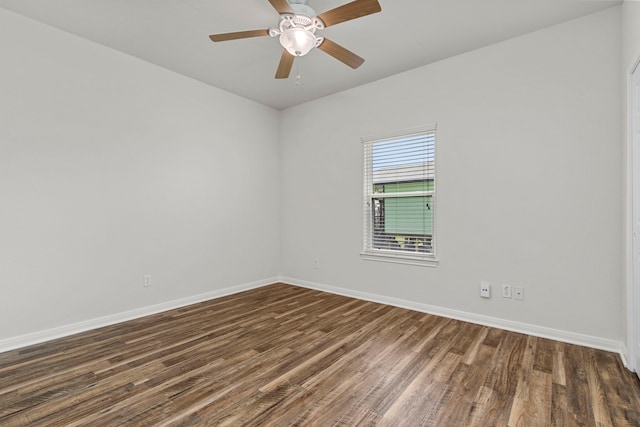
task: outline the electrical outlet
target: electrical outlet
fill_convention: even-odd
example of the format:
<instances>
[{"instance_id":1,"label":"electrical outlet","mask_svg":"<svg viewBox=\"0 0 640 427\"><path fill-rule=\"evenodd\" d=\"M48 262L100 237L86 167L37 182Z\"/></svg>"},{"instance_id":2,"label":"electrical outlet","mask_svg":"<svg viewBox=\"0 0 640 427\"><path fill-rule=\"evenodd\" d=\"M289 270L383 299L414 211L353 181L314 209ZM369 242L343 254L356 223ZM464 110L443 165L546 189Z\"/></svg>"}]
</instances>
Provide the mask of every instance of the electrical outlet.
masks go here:
<instances>
[{"instance_id":1,"label":"electrical outlet","mask_svg":"<svg viewBox=\"0 0 640 427\"><path fill-rule=\"evenodd\" d=\"M151 275L144 275L143 278L143 287L150 287L151 285Z\"/></svg>"},{"instance_id":2,"label":"electrical outlet","mask_svg":"<svg viewBox=\"0 0 640 427\"><path fill-rule=\"evenodd\" d=\"M313 268L315 269L319 269L319 261L318 259L314 259Z\"/></svg>"},{"instance_id":3,"label":"electrical outlet","mask_svg":"<svg viewBox=\"0 0 640 427\"><path fill-rule=\"evenodd\" d=\"M513 299L518 300L524 300L524 288L522 287L514 287L512 288L513 292Z\"/></svg>"},{"instance_id":4,"label":"electrical outlet","mask_svg":"<svg viewBox=\"0 0 640 427\"><path fill-rule=\"evenodd\" d=\"M490 284L487 282L481 282L480 287L480 296L483 298L490 298Z\"/></svg>"},{"instance_id":5,"label":"electrical outlet","mask_svg":"<svg viewBox=\"0 0 640 427\"><path fill-rule=\"evenodd\" d=\"M502 285L502 298L508 298L508 299L512 298L512 290L510 285Z\"/></svg>"}]
</instances>

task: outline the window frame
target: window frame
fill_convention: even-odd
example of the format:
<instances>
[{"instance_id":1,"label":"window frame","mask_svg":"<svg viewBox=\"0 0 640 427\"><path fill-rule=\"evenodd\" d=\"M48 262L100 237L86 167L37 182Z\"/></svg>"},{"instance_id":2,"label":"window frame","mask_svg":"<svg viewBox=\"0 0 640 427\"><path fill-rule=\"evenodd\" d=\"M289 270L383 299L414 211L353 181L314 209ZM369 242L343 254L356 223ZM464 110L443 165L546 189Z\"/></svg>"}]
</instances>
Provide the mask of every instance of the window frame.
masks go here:
<instances>
[{"instance_id":1,"label":"window frame","mask_svg":"<svg viewBox=\"0 0 640 427\"><path fill-rule=\"evenodd\" d=\"M437 211L436 191L437 181L437 159L436 155L437 139L437 124L434 123L416 128L390 132L361 138L363 145L363 248L361 254L362 260L388 262L433 267L437 267L439 262L436 255ZM433 134L433 190L413 192L375 193L373 179L373 157L372 152L374 144L395 139L401 140L423 134ZM427 197L431 195L431 204L430 208L432 217L431 252L427 253L411 252L402 250L374 248L374 217L372 207L376 199L392 197L396 198L415 197L417 196Z\"/></svg>"}]
</instances>

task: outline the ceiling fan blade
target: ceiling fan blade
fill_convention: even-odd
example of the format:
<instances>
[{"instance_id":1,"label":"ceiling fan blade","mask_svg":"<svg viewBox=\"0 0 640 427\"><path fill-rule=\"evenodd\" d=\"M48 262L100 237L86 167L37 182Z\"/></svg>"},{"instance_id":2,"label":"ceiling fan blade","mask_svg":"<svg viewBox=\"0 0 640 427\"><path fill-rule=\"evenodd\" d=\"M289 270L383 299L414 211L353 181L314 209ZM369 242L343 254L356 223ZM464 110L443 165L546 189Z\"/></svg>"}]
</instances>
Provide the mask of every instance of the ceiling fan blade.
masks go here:
<instances>
[{"instance_id":1,"label":"ceiling fan blade","mask_svg":"<svg viewBox=\"0 0 640 427\"><path fill-rule=\"evenodd\" d=\"M209 37L212 41L217 42L239 39L246 38L265 36L269 36L269 31L266 29L262 30L255 30L227 33L210 35Z\"/></svg>"},{"instance_id":2,"label":"ceiling fan blade","mask_svg":"<svg viewBox=\"0 0 640 427\"><path fill-rule=\"evenodd\" d=\"M276 11L280 14L294 14L294 12L287 1L288 0L269 0L269 1Z\"/></svg>"},{"instance_id":3,"label":"ceiling fan blade","mask_svg":"<svg viewBox=\"0 0 640 427\"><path fill-rule=\"evenodd\" d=\"M284 79L288 78L295 58L296 57L292 55L285 49L283 52L275 77L277 79Z\"/></svg>"},{"instance_id":4,"label":"ceiling fan blade","mask_svg":"<svg viewBox=\"0 0 640 427\"><path fill-rule=\"evenodd\" d=\"M323 43L318 46L319 49L330 55L354 69L358 68L364 61L364 59L350 51L338 44L325 37Z\"/></svg>"},{"instance_id":5,"label":"ceiling fan blade","mask_svg":"<svg viewBox=\"0 0 640 427\"><path fill-rule=\"evenodd\" d=\"M356 0L338 7L316 16L322 20L326 27L338 24L343 22L379 12L381 11L381 6L377 0Z\"/></svg>"}]
</instances>

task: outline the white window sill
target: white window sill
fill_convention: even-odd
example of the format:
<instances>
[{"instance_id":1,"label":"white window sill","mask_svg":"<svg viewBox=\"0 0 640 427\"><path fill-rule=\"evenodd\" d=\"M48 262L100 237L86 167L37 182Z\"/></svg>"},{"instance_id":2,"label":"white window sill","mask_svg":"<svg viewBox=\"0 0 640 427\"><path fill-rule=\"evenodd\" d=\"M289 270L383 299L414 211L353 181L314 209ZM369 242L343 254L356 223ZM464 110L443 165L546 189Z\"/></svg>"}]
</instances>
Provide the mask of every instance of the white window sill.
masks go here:
<instances>
[{"instance_id":1,"label":"white window sill","mask_svg":"<svg viewBox=\"0 0 640 427\"><path fill-rule=\"evenodd\" d=\"M386 251L370 251L370 252L361 252L361 259L369 261L375 261L395 263L431 267L438 267L439 262L435 256L431 255L418 255L414 256L401 253Z\"/></svg>"}]
</instances>

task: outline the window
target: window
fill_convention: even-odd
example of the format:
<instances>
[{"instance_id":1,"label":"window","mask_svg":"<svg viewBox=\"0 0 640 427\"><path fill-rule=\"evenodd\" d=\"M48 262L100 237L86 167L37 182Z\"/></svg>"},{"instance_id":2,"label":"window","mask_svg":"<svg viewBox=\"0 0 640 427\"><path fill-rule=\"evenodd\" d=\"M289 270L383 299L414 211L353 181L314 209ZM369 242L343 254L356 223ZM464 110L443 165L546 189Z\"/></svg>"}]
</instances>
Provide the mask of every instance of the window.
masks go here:
<instances>
[{"instance_id":1,"label":"window","mask_svg":"<svg viewBox=\"0 0 640 427\"><path fill-rule=\"evenodd\" d=\"M364 248L361 256L365 259L434 266L438 264L435 255L435 149L436 129L435 124L421 129L372 138L363 138L364 148Z\"/></svg>"}]
</instances>

